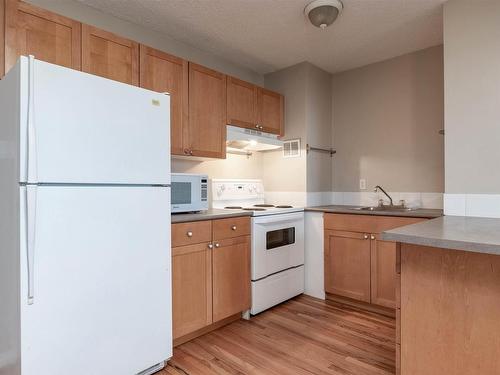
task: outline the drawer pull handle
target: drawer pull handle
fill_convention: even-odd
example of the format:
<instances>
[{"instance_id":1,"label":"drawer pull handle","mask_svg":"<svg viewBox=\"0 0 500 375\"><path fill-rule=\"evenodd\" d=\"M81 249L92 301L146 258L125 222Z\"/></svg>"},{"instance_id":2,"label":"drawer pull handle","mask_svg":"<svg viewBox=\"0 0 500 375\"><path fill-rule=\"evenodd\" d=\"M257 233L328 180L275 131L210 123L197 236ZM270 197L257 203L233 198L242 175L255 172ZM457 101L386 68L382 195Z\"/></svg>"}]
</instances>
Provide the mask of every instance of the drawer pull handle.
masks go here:
<instances>
[{"instance_id":1,"label":"drawer pull handle","mask_svg":"<svg viewBox=\"0 0 500 375\"><path fill-rule=\"evenodd\" d=\"M364 239L368 239L369 238L368 234L364 234Z\"/></svg>"},{"instance_id":2,"label":"drawer pull handle","mask_svg":"<svg viewBox=\"0 0 500 375\"><path fill-rule=\"evenodd\" d=\"M187 237L192 237L193 236L193 232L191 231L189 231L186 233Z\"/></svg>"},{"instance_id":3,"label":"drawer pull handle","mask_svg":"<svg viewBox=\"0 0 500 375\"><path fill-rule=\"evenodd\" d=\"M234 225L230 228L234 231L236 231L237 227Z\"/></svg>"},{"instance_id":4,"label":"drawer pull handle","mask_svg":"<svg viewBox=\"0 0 500 375\"><path fill-rule=\"evenodd\" d=\"M371 234L373 235L370 236L371 240L375 240L375 235Z\"/></svg>"},{"instance_id":5,"label":"drawer pull handle","mask_svg":"<svg viewBox=\"0 0 500 375\"><path fill-rule=\"evenodd\" d=\"M220 244L219 243L215 243L215 248L219 248L220 246Z\"/></svg>"}]
</instances>

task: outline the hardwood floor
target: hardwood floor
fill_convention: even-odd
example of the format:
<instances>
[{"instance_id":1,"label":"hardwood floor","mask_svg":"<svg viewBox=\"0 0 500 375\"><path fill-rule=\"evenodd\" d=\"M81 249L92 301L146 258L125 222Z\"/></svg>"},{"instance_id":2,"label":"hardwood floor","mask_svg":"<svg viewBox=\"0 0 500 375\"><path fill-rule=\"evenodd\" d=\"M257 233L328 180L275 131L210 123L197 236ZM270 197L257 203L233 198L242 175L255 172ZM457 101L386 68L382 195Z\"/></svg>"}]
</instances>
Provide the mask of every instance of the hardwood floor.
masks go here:
<instances>
[{"instance_id":1,"label":"hardwood floor","mask_svg":"<svg viewBox=\"0 0 500 375\"><path fill-rule=\"evenodd\" d=\"M182 345L174 349L174 355L166 369L162 371L160 375L174 374L178 375L243 374L337 374L374 375L395 374L395 323L394 319L374 313L356 309L333 302L320 300L302 295L254 317L249 321L241 320Z\"/></svg>"}]
</instances>

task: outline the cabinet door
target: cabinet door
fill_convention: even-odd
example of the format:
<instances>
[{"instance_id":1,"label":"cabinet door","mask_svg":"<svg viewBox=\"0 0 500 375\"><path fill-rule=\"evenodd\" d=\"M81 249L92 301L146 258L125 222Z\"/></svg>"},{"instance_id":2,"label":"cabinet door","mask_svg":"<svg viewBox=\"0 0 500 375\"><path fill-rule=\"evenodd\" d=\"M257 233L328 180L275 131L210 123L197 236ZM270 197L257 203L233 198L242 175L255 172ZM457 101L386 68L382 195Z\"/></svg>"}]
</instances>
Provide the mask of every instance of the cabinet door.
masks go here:
<instances>
[{"instance_id":1,"label":"cabinet door","mask_svg":"<svg viewBox=\"0 0 500 375\"><path fill-rule=\"evenodd\" d=\"M75 21L29 4L15 0L5 0L5 73L13 66L20 55L33 55L37 59L79 70L81 66L81 24Z\"/></svg>"},{"instance_id":2,"label":"cabinet door","mask_svg":"<svg viewBox=\"0 0 500 375\"><path fill-rule=\"evenodd\" d=\"M340 231L325 231L325 290L326 292L366 302L370 302L370 243L369 236L363 233Z\"/></svg>"},{"instance_id":3,"label":"cabinet door","mask_svg":"<svg viewBox=\"0 0 500 375\"><path fill-rule=\"evenodd\" d=\"M283 96L272 91L261 88L259 88L259 115L258 124L263 127L263 131L280 135L284 135L284 128L283 124L284 116L284 100Z\"/></svg>"},{"instance_id":4,"label":"cabinet door","mask_svg":"<svg viewBox=\"0 0 500 375\"><path fill-rule=\"evenodd\" d=\"M250 308L250 290L251 286L250 273L250 236L244 236L216 241L213 253L213 318L215 322Z\"/></svg>"},{"instance_id":5,"label":"cabinet door","mask_svg":"<svg viewBox=\"0 0 500 375\"><path fill-rule=\"evenodd\" d=\"M232 77L227 77L227 124L248 128L256 128L257 124L257 99L258 93L257 86L252 84Z\"/></svg>"},{"instance_id":6,"label":"cabinet door","mask_svg":"<svg viewBox=\"0 0 500 375\"><path fill-rule=\"evenodd\" d=\"M193 63L189 63L189 121L188 132L189 154L194 156L218 158L225 158L226 123L226 76L223 74Z\"/></svg>"},{"instance_id":7,"label":"cabinet door","mask_svg":"<svg viewBox=\"0 0 500 375\"><path fill-rule=\"evenodd\" d=\"M83 24L82 27L82 71L107 78L129 84L135 85L139 85L139 47L138 43L128 39L120 37L112 33L99 29L95 27Z\"/></svg>"},{"instance_id":8,"label":"cabinet door","mask_svg":"<svg viewBox=\"0 0 500 375\"><path fill-rule=\"evenodd\" d=\"M206 326L212 323L212 272L211 251L208 247L208 242L188 246L176 247L172 249L172 295L173 317L173 338L176 339Z\"/></svg>"},{"instance_id":9,"label":"cabinet door","mask_svg":"<svg viewBox=\"0 0 500 375\"><path fill-rule=\"evenodd\" d=\"M165 53L140 44L140 86L144 88L159 92L169 92L171 99L171 154L183 155L186 143L184 134L187 130L188 94L188 62L180 58Z\"/></svg>"},{"instance_id":10,"label":"cabinet door","mask_svg":"<svg viewBox=\"0 0 500 375\"><path fill-rule=\"evenodd\" d=\"M373 235L373 239L371 241L371 303L387 307L394 308L396 307L396 253L397 244L393 242L382 241L378 239L379 235Z\"/></svg>"}]
</instances>

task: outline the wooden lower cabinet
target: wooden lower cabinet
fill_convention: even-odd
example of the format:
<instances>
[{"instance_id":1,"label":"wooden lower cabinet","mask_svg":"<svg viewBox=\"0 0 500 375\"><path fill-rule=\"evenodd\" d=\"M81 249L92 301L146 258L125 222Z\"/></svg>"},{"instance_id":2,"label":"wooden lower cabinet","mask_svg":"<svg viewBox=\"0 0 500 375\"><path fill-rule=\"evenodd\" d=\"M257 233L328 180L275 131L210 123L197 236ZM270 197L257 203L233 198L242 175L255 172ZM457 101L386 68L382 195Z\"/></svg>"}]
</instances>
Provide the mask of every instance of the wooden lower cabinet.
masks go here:
<instances>
[{"instance_id":1,"label":"wooden lower cabinet","mask_svg":"<svg viewBox=\"0 0 500 375\"><path fill-rule=\"evenodd\" d=\"M426 220L425 218L414 218L340 214L324 214L325 236L324 244L325 274L325 292L331 294L392 309L396 308L396 285L397 243L385 241L380 240L380 233L384 231Z\"/></svg>"},{"instance_id":2,"label":"wooden lower cabinet","mask_svg":"<svg viewBox=\"0 0 500 375\"><path fill-rule=\"evenodd\" d=\"M212 273L211 250L208 248L209 242L179 247L172 249L172 276L173 290L172 294L173 314L173 335L174 339L180 337L204 327L212 322Z\"/></svg>"},{"instance_id":3,"label":"wooden lower cabinet","mask_svg":"<svg viewBox=\"0 0 500 375\"><path fill-rule=\"evenodd\" d=\"M221 240L216 244L220 245L214 248L212 262L213 260L213 320L218 321L250 308L250 236L245 236Z\"/></svg>"},{"instance_id":4,"label":"wooden lower cabinet","mask_svg":"<svg viewBox=\"0 0 500 375\"><path fill-rule=\"evenodd\" d=\"M368 238L365 238L366 234L354 232L338 231L325 231L325 290L326 292L366 302L370 302L370 273L366 272L370 267L370 242Z\"/></svg>"},{"instance_id":5,"label":"wooden lower cabinet","mask_svg":"<svg viewBox=\"0 0 500 375\"><path fill-rule=\"evenodd\" d=\"M377 238L380 236L378 234L372 236L376 238L370 240L371 254L371 258L370 262L371 266L371 303L386 307L392 308L396 308L396 297L395 293L396 289L396 274L395 270L396 260L396 250L397 244L394 242L383 241Z\"/></svg>"},{"instance_id":6,"label":"wooden lower cabinet","mask_svg":"<svg viewBox=\"0 0 500 375\"><path fill-rule=\"evenodd\" d=\"M186 337L193 338L198 334L207 333L206 329L217 324L250 308L250 218L236 218L172 224L172 274L173 332L174 344L186 341ZM227 232L226 227L231 231Z\"/></svg>"}]
</instances>

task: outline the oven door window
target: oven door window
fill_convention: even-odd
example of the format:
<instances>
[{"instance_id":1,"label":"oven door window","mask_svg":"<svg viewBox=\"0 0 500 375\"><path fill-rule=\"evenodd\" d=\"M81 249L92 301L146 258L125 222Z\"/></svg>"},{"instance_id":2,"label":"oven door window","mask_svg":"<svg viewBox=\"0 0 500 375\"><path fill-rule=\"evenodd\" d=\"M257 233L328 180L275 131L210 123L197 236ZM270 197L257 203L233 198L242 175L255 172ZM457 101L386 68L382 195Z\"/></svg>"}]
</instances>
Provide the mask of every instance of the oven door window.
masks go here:
<instances>
[{"instance_id":1,"label":"oven door window","mask_svg":"<svg viewBox=\"0 0 500 375\"><path fill-rule=\"evenodd\" d=\"M291 227L287 228L271 231L266 232L266 249L269 250L288 245L295 243L295 227Z\"/></svg>"},{"instance_id":2,"label":"oven door window","mask_svg":"<svg viewBox=\"0 0 500 375\"><path fill-rule=\"evenodd\" d=\"M191 191L191 182L172 182L171 191L171 203L175 205L182 204L192 204Z\"/></svg>"}]
</instances>

